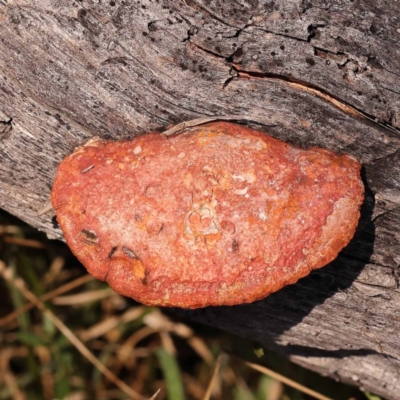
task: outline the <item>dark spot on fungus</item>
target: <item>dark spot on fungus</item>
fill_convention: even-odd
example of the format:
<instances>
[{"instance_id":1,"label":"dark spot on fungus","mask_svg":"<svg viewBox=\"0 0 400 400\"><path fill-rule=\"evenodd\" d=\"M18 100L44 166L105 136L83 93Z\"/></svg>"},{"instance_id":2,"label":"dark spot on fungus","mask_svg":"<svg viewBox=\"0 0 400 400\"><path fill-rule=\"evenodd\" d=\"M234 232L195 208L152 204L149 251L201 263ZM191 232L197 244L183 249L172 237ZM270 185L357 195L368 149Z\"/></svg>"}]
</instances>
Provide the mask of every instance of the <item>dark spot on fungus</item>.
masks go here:
<instances>
[{"instance_id":1,"label":"dark spot on fungus","mask_svg":"<svg viewBox=\"0 0 400 400\"><path fill-rule=\"evenodd\" d=\"M232 242L232 249L233 251L237 251L239 248L239 244L237 240L235 238Z\"/></svg>"},{"instance_id":2,"label":"dark spot on fungus","mask_svg":"<svg viewBox=\"0 0 400 400\"><path fill-rule=\"evenodd\" d=\"M137 258L136 254L131 250L128 247L124 246L122 248L123 253L127 255L131 258Z\"/></svg>"},{"instance_id":3,"label":"dark spot on fungus","mask_svg":"<svg viewBox=\"0 0 400 400\"><path fill-rule=\"evenodd\" d=\"M113 247L110 251L108 255L108 258L111 258L118 248L116 245L115 247Z\"/></svg>"},{"instance_id":4,"label":"dark spot on fungus","mask_svg":"<svg viewBox=\"0 0 400 400\"><path fill-rule=\"evenodd\" d=\"M83 229L81 232L81 236L83 241L88 244L93 245L98 245L98 238L95 232L92 230Z\"/></svg>"}]
</instances>

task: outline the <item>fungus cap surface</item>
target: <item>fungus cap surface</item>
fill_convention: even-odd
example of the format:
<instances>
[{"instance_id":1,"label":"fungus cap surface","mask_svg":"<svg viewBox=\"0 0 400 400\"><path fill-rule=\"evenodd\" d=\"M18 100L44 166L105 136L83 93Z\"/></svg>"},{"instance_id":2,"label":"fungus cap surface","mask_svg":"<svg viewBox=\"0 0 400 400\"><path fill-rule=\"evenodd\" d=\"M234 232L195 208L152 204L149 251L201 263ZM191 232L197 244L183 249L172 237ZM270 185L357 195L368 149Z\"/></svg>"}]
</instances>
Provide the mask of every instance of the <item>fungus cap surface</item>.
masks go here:
<instances>
[{"instance_id":1,"label":"fungus cap surface","mask_svg":"<svg viewBox=\"0 0 400 400\"><path fill-rule=\"evenodd\" d=\"M108 282L115 291L145 304L189 308L247 303L263 298L332 261L353 236L359 219L359 210L363 197L363 185L360 178L360 165L351 157L316 148L300 149L244 126L223 122L215 122L189 129L182 134L166 137L157 133L150 133L126 142L112 142L92 141L63 160L58 169L51 196L53 206L69 247L92 275Z\"/></svg>"}]
</instances>

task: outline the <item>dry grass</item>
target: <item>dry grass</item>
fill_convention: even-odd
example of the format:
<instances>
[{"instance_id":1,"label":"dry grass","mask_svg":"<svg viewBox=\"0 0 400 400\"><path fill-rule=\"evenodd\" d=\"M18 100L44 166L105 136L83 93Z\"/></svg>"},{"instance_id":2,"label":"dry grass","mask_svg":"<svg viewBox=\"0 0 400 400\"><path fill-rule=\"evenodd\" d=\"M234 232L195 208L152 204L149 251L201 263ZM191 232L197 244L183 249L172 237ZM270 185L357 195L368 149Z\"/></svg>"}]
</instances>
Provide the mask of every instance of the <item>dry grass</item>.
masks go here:
<instances>
[{"instance_id":1,"label":"dry grass","mask_svg":"<svg viewBox=\"0 0 400 400\"><path fill-rule=\"evenodd\" d=\"M175 321L158 309L143 306L116 294L104 284L89 276L63 243L49 241L41 234L4 212L0 212L0 285L3 295L0 304L0 399L32 400L133 399L255 400L368 399L366 395L357 390L318 376L290 363L280 356L267 352L258 360L279 372L251 362L257 359L251 344L216 330L199 326L190 326L183 321Z\"/></svg>"}]
</instances>

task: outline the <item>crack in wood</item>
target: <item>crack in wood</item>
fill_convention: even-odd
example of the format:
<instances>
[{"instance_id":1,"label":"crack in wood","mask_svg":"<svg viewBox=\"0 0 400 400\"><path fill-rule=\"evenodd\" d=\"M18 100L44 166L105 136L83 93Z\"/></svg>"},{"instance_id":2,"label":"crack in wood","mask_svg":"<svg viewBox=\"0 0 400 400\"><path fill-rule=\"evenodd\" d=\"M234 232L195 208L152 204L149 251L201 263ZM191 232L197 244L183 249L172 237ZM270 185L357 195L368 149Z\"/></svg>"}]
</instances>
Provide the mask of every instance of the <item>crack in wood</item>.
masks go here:
<instances>
[{"instance_id":1,"label":"crack in wood","mask_svg":"<svg viewBox=\"0 0 400 400\"><path fill-rule=\"evenodd\" d=\"M386 90L395 94L400 95L400 92L394 90L386 87L385 86L381 86L382 88Z\"/></svg>"},{"instance_id":2,"label":"crack in wood","mask_svg":"<svg viewBox=\"0 0 400 400\"><path fill-rule=\"evenodd\" d=\"M317 33L319 28L322 28L326 26L326 24L310 24L307 28L308 35L306 40L309 44L313 38L316 37Z\"/></svg>"},{"instance_id":3,"label":"crack in wood","mask_svg":"<svg viewBox=\"0 0 400 400\"><path fill-rule=\"evenodd\" d=\"M217 53L203 47L196 43L195 43L191 40L187 41L194 47L204 52L217 58L226 60L227 57L221 55Z\"/></svg>"},{"instance_id":4,"label":"crack in wood","mask_svg":"<svg viewBox=\"0 0 400 400\"><path fill-rule=\"evenodd\" d=\"M381 160L387 159L387 158L392 156L396 154L400 149L400 146L396 148L395 149L395 150L391 152L384 155L385 156L378 157L368 162L367 165L373 164ZM400 143L398 144L400 145Z\"/></svg>"},{"instance_id":5,"label":"crack in wood","mask_svg":"<svg viewBox=\"0 0 400 400\"><path fill-rule=\"evenodd\" d=\"M397 286L385 286L380 284L376 284L368 282L361 280L357 279L353 282L362 284L368 286L372 288L380 288L385 289L385 292L389 292L397 289ZM379 264L375 264L373 265L377 265ZM390 267L386 267L384 268L388 268ZM371 264L370 262L369 264Z\"/></svg>"},{"instance_id":6,"label":"crack in wood","mask_svg":"<svg viewBox=\"0 0 400 400\"><path fill-rule=\"evenodd\" d=\"M195 4L192 2L185 2L187 6L192 8L195 10L200 12L204 14L208 17L210 17L215 20L226 26L228 26L231 28L240 29L239 27L229 24L223 19L218 17L205 7L200 5L201 4Z\"/></svg>"},{"instance_id":7,"label":"crack in wood","mask_svg":"<svg viewBox=\"0 0 400 400\"><path fill-rule=\"evenodd\" d=\"M11 117L7 120L0 120L0 140L8 139L10 136L11 132L13 128L12 124L13 118Z\"/></svg>"},{"instance_id":8,"label":"crack in wood","mask_svg":"<svg viewBox=\"0 0 400 400\"><path fill-rule=\"evenodd\" d=\"M331 103L338 108L347 113L353 116L359 117L364 115L361 112L341 101L333 96L318 88L314 87L308 83L291 78L290 77L273 73L258 72L245 70L240 69L239 65L233 63L232 67L237 73L238 78L257 78L261 79L265 78L273 80L279 80L284 82L295 88L309 93L317 96Z\"/></svg>"},{"instance_id":9,"label":"crack in wood","mask_svg":"<svg viewBox=\"0 0 400 400\"><path fill-rule=\"evenodd\" d=\"M375 217L371 222L371 223L375 223L380 219L388 214L395 212L397 212L400 208L400 207L395 207L395 208L385 211L384 211L380 214Z\"/></svg>"},{"instance_id":10,"label":"crack in wood","mask_svg":"<svg viewBox=\"0 0 400 400\"><path fill-rule=\"evenodd\" d=\"M268 29L263 28L257 25L250 25L256 29L266 33L271 34L275 36L283 37L289 39L290 39L304 43L309 43L307 39L304 39L300 37L293 36L286 34L278 32L273 31Z\"/></svg>"},{"instance_id":11,"label":"crack in wood","mask_svg":"<svg viewBox=\"0 0 400 400\"><path fill-rule=\"evenodd\" d=\"M250 71L241 69L239 65L234 63L233 60L235 53L240 49L236 49L230 56L226 57L203 47L189 39L188 40L189 43L196 48L210 55L219 59L223 59L231 65L230 75L235 70L237 78L263 78L279 80L285 82L292 87L309 93L323 99L342 111L352 116L366 119L383 128L400 134L400 130L395 127L391 124L392 118L387 121L381 121L375 116L367 113L353 106L334 96L326 91L307 82L296 79L286 76L273 73ZM230 76L223 84L223 90L235 79L235 76ZM348 58L342 66L343 67L352 59ZM328 53L337 54L321 49L319 49ZM348 56L347 54L338 52L337 55L342 54Z\"/></svg>"},{"instance_id":12,"label":"crack in wood","mask_svg":"<svg viewBox=\"0 0 400 400\"><path fill-rule=\"evenodd\" d=\"M273 73L262 73L253 71L241 70L237 64L232 64L232 68L236 70L238 74L238 78L255 78L264 79L262 78L281 80L279 81L287 82L289 86L309 93L325 100L341 110L355 117L364 118L385 129L387 129L393 132L400 133L400 130L391 125L389 122L380 122L378 118L372 115L370 115L346 103L325 91L306 82L295 79L285 76Z\"/></svg>"}]
</instances>

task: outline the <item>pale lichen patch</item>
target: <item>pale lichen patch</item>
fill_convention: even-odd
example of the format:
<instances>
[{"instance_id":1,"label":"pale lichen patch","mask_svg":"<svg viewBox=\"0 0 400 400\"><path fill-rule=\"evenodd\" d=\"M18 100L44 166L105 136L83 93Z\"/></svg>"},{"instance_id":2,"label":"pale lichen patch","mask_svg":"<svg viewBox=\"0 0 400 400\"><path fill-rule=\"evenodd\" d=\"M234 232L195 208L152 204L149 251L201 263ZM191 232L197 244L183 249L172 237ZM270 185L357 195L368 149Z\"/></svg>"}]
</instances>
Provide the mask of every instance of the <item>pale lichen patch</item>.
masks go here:
<instances>
[{"instance_id":1,"label":"pale lichen patch","mask_svg":"<svg viewBox=\"0 0 400 400\"><path fill-rule=\"evenodd\" d=\"M133 151L134 154L137 155L141 153L142 151L142 147L139 145L135 147Z\"/></svg>"},{"instance_id":2,"label":"pale lichen patch","mask_svg":"<svg viewBox=\"0 0 400 400\"><path fill-rule=\"evenodd\" d=\"M247 194L248 188L249 187L244 187L246 188L234 190L234 192L235 194L243 196Z\"/></svg>"},{"instance_id":3,"label":"pale lichen patch","mask_svg":"<svg viewBox=\"0 0 400 400\"><path fill-rule=\"evenodd\" d=\"M265 222L265 220L266 222L268 218L266 213L263 211L261 211L258 216L259 216L260 219Z\"/></svg>"}]
</instances>

